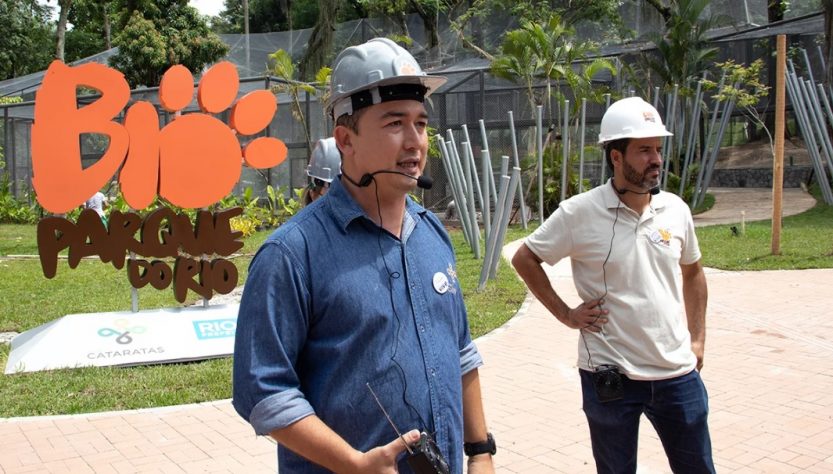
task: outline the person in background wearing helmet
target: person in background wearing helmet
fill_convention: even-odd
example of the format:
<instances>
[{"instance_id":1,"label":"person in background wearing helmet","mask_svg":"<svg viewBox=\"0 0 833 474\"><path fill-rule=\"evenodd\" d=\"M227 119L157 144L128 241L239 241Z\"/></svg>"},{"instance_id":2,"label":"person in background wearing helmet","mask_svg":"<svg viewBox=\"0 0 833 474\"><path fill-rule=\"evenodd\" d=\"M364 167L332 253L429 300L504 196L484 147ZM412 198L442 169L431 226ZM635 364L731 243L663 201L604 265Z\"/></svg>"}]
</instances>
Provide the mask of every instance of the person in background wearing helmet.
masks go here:
<instances>
[{"instance_id":1,"label":"person in background wearing helmet","mask_svg":"<svg viewBox=\"0 0 833 474\"><path fill-rule=\"evenodd\" d=\"M659 191L662 137L670 136L655 108L638 97L622 99L611 105L602 120L599 142L603 145L608 166L613 170L612 178L602 185L567 200L522 244L511 262L534 295L565 326L579 331L578 364L583 396L583 406L589 425L597 472L612 473L636 472L638 431L641 413L646 415L656 429L674 472L703 473L715 472L707 423L708 397L699 373L703 365L707 287L691 213L685 203L676 195ZM558 296L542 266L543 261L550 265L570 256L574 283L583 303L573 308Z\"/></svg>"},{"instance_id":2,"label":"person in background wearing helmet","mask_svg":"<svg viewBox=\"0 0 833 474\"><path fill-rule=\"evenodd\" d=\"M338 173L341 162L341 157L334 138L330 138L318 140L311 154L310 160L305 172L310 178L311 182L305 190L303 196L303 204L306 206L326 194L330 184Z\"/></svg>"},{"instance_id":3,"label":"person in background wearing helmet","mask_svg":"<svg viewBox=\"0 0 833 474\"><path fill-rule=\"evenodd\" d=\"M341 176L333 180L326 197L306 207L281 227L262 245L252 262L239 309L235 345L233 379L233 407L261 434L277 439L279 472L411 473L404 451L413 447L423 431L433 437L452 473L463 473L464 452L469 455L468 473L493 473L494 440L486 428L477 369L483 362L470 336L451 241L437 218L407 197L416 185L429 186L421 175L426 163L428 140L424 98L445 82L445 78L427 76L409 53L391 40L378 38L343 50L336 58L331 78L332 92L328 108L336 122L334 137L342 156Z\"/></svg>"}]
</instances>

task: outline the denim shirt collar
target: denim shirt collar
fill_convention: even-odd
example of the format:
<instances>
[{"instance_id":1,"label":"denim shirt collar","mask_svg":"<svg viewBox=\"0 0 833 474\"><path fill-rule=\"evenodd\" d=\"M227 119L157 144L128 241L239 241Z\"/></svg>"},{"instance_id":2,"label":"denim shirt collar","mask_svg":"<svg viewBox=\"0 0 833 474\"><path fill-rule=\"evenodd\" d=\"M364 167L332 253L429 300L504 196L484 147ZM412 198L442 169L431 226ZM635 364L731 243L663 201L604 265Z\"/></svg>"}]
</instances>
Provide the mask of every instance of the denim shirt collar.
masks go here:
<instances>
[{"instance_id":1,"label":"denim shirt collar","mask_svg":"<svg viewBox=\"0 0 833 474\"><path fill-rule=\"evenodd\" d=\"M327 195L332 198L326 200L328 208L335 221L342 232L347 233L348 227L354 220L363 218L374 225L377 225L368 216L346 189L341 182L341 175L334 179L330 185ZM406 210L404 217L400 236L400 240L405 242L424 214L427 210L413 201L410 196L406 196Z\"/></svg>"}]
</instances>

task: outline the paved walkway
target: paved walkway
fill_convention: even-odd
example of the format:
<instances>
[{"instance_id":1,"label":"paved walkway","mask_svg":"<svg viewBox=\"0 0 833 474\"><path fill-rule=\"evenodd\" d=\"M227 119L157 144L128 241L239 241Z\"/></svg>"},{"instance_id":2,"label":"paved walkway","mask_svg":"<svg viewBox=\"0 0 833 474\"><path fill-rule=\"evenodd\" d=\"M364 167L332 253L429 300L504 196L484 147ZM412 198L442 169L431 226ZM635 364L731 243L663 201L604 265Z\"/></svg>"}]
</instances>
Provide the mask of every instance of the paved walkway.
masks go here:
<instances>
[{"instance_id":1,"label":"paved walkway","mask_svg":"<svg viewBox=\"0 0 833 474\"><path fill-rule=\"evenodd\" d=\"M727 272L708 269L707 274L710 290L706 357L703 377L710 393L712 436L716 463L720 472L777 473L802 472L833 472L833 340L833 320L829 306L833 270ZM0 472L188 472L275 473L275 446L265 438L256 438L226 400L203 404L135 411L70 416L0 419ZM477 340L487 365L480 369L488 420L500 447L496 460L498 472L535 474L595 472L575 367L577 333L557 323L535 299L529 296L520 311L508 324ZM646 419L640 436L639 473L670 472L659 442ZM557 290L572 304L578 301L569 276L568 261L549 269ZM719 221L733 223L734 203L741 202L738 193L718 194L716 207L696 220L705 223L716 213L727 212ZM787 192L785 210L795 199L807 202L805 194ZM511 255L517 243L506 247L504 255ZM747 220L755 209L750 204Z\"/></svg>"}]
</instances>

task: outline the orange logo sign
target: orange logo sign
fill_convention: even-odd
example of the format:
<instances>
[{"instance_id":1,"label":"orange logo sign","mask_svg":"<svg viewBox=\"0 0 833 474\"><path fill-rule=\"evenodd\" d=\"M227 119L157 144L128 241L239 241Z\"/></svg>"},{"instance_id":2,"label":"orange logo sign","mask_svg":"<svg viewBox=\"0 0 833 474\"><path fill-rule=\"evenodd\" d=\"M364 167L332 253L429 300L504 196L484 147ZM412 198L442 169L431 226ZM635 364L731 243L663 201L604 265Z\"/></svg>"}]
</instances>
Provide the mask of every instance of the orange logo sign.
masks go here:
<instances>
[{"instance_id":1,"label":"orange logo sign","mask_svg":"<svg viewBox=\"0 0 833 474\"><path fill-rule=\"evenodd\" d=\"M46 210L56 213L67 212L80 205L108 182L120 168L119 180L125 200L132 208L141 209L149 206L157 194L179 207L196 208L209 206L230 193L240 176L242 162L253 168L269 168L282 163L287 155L287 148L281 140L269 136L253 139L242 151L236 135L253 135L265 130L277 110L276 98L269 90L260 90L249 93L234 103L240 85L236 68L230 62L220 62L209 69L200 80L197 95L201 113L180 114L170 123L160 128L157 110L147 101L137 101L128 108L122 125L114 121L128 103L130 96L129 86L121 73L104 65L92 63L71 67L55 60L48 69L36 97L32 142L33 184L38 201ZM184 66L176 65L165 72L159 88L161 106L168 112L180 112L192 102L194 94L193 75ZM79 136L86 133L104 134L109 137L109 148L96 163L86 169L82 168ZM78 107L76 89L82 86L100 91L100 97L87 106ZM210 115L223 112L230 107L229 125Z\"/></svg>"}]
</instances>

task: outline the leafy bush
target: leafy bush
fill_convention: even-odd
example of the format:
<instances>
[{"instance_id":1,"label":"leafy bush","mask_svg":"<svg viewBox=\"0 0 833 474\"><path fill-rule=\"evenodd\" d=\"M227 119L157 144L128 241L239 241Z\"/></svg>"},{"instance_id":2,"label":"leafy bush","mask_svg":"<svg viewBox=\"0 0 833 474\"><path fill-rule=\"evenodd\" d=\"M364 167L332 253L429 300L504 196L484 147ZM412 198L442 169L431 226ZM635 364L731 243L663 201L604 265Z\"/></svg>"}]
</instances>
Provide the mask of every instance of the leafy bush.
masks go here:
<instances>
[{"instance_id":1,"label":"leafy bush","mask_svg":"<svg viewBox=\"0 0 833 474\"><path fill-rule=\"evenodd\" d=\"M543 152L543 181L544 187L543 200L545 215L549 215L557 209L561 197L563 153L560 142L546 146ZM525 202L534 212L538 212L538 185L537 168L535 164L538 159L534 156L529 156L524 162L524 182L529 184L525 194ZM567 186L566 199L578 193L579 185L579 175L573 170L579 160L579 155L572 152L568 158L567 174ZM586 190L591 187L589 179L583 179L582 189Z\"/></svg>"},{"instance_id":2,"label":"leafy bush","mask_svg":"<svg viewBox=\"0 0 833 474\"><path fill-rule=\"evenodd\" d=\"M0 223L8 223L27 224L36 223L40 215L40 207L37 205L30 205L26 202L18 200L11 192L11 185L8 174L2 172L2 178L0 178Z\"/></svg>"}]
</instances>

